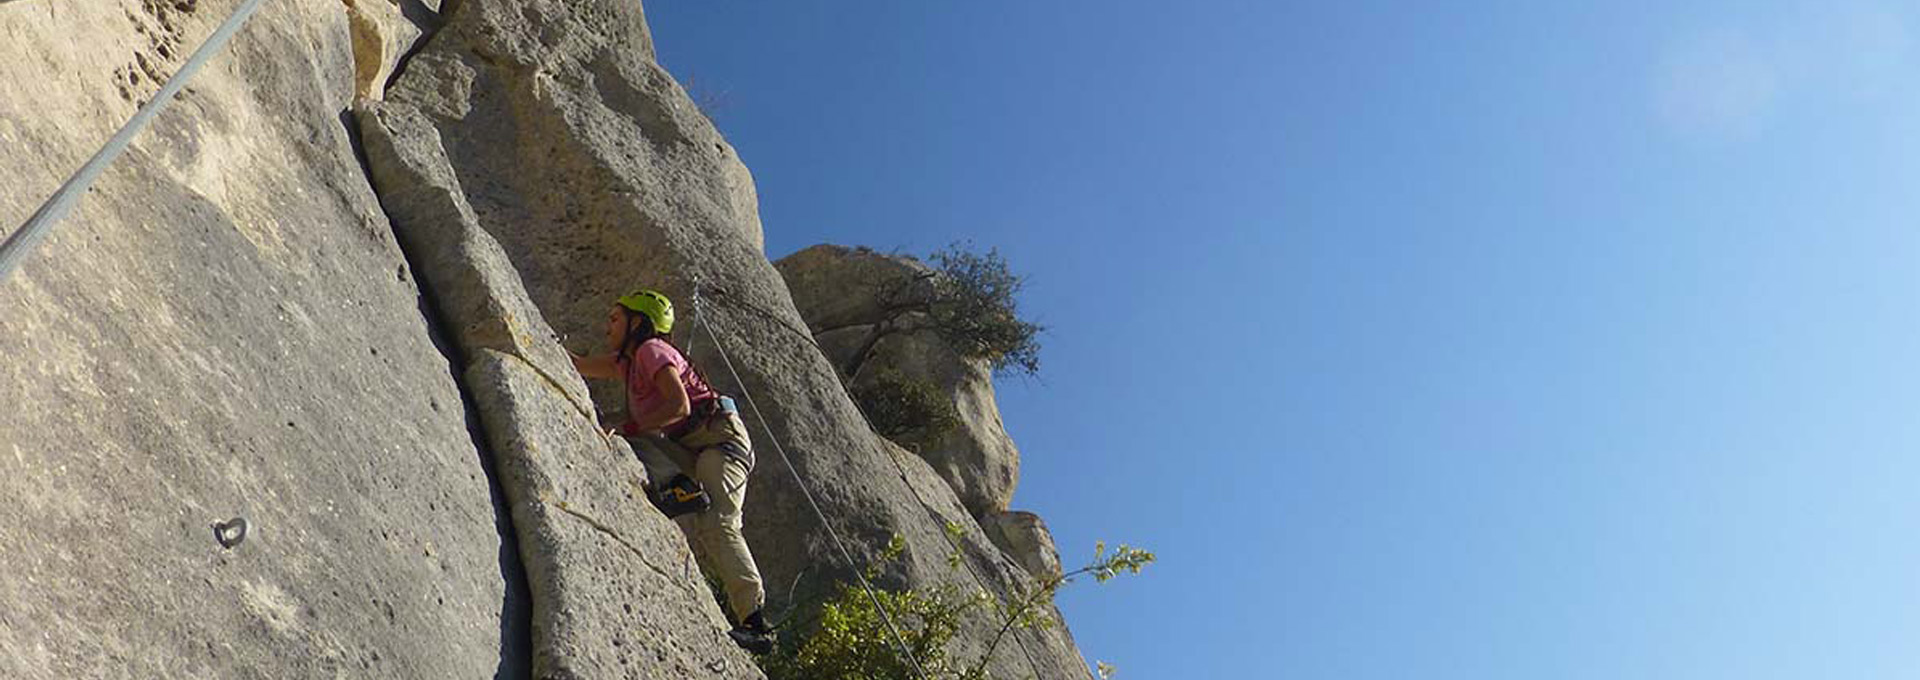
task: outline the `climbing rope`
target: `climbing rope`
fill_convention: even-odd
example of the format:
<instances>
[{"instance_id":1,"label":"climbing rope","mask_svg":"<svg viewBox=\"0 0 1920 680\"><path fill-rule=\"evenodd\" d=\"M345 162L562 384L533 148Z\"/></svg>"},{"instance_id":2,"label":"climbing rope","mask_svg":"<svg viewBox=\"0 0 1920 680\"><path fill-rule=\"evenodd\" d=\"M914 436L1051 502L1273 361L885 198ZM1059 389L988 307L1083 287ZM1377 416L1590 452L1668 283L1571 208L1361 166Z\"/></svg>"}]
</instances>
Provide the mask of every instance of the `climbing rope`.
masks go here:
<instances>
[{"instance_id":1,"label":"climbing rope","mask_svg":"<svg viewBox=\"0 0 1920 680\"><path fill-rule=\"evenodd\" d=\"M918 678L925 680L928 676L906 643L892 615L879 599L872 585L865 576L788 456L768 421L760 411L745 383L710 325L702 326L700 322L703 318L699 288L696 283L694 298L694 318L692 329L704 329L753 414L760 422L775 450L843 559L854 573L859 584L885 623L901 655L908 660Z\"/></svg>"},{"instance_id":2,"label":"climbing rope","mask_svg":"<svg viewBox=\"0 0 1920 680\"><path fill-rule=\"evenodd\" d=\"M892 452L887 452L887 457L894 465L904 484L923 509L937 521L945 522L921 494L913 483L903 463ZM941 534L955 553L961 556L960 562L977 588L988 592L985 581L966 554L958 540L943 530ZM1015 636L1014 640L1035 676L1040 677L1038 664L1023 637ZM789 324L761 308L736 300L748 309L768 318L778 327L796 333ZM850 385L842 384L843 388L856 411L870 430L874 429L871 419L850 392ZM699 325L698 311L702 288L697 278L694 287L694 303L696 308L695 327ZM810 334L803 334L804 338L818 350L824 351ZM1000 566L1004 569L1008 568L1007 562L1003 562ZM1014 564L1012 568L1025 569Z\"/></svg>"},{"instance_id":3,"label":"climbing rope","mask_svg":"<svg viewBox=\"0 0 1920 680\"><path fill-rule=\"evenodd\" d=\"M943 525L941 535L959 557L959 562L969 575L977 588L985 592L989 592L983 579L967 556L961 543L945 530ZM905 485L925 511L944 524L945 520L937 514L912 482L904 465L890 450L886 456L894 465ZM1023 638L1015 636L1016 645L1020 648L1035 678L1041 677L1037 663ZM843 384L843 389L847 390L849 399L869 429L874 429L871 420L860 405L858 399L854 399L848 386Z\"/></svg>"},{"instance_id":4,"label":"climbing rope","mask_svg":"<svg viewBox=\"0 0 1920 680\"><path fill-rule=\"evenodd\" d=\"M0 244L0 283L4 281L42 239L54 224L64 217L97 177L121 155L131 142L174 97L207 61L212 58L255 12L264 0L244 0L231 16L213 32L156 94L84 165L69 178L23 225Z\"/></svg>"}]
</instances>

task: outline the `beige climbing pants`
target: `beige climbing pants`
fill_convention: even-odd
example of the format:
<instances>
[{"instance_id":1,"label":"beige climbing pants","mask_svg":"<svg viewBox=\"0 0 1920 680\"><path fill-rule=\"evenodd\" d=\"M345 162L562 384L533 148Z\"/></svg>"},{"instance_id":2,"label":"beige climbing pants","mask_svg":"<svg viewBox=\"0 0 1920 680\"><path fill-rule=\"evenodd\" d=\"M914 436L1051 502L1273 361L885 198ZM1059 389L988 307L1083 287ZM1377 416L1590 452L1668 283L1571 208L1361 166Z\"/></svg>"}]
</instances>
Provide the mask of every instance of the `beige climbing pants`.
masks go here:
<instances>
[{"instance_id":1,"label":"beige climbing pants","mask_svg":"<svg viewBox=\"0 0 1920 680\"><path fill-rule=\"evenodd\" d=\"M677 465L701 484L711 498L711 505L706 511L681 516L675 520L687 534L702 568L722 581L736 624L765 604L765 594L757 566L742 533L742 511L747 489L749 470L746 464L720 446L729 442L743 451L752 450L746 428L737 414L716 415L674 442L677 446L663 447Z\"/></svg>"}]
</instances>

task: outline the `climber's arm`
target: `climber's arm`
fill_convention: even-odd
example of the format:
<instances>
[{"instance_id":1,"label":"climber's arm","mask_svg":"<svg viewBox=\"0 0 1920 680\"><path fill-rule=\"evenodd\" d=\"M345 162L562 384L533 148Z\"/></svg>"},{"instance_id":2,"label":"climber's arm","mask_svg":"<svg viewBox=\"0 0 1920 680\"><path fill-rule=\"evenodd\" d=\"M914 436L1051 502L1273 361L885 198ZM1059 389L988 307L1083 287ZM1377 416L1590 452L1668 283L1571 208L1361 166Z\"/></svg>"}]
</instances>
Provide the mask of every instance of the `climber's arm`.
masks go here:
<instances>
[{"instance_id":1,"label":"climber's arm","mask_svg":"<svg viewBox=\"0 0 1920 680\"><path fill-rule=\"evenodd\" d=\"M690 403L685 388L682 383L680 370L676 366L668 365L662 367L654 376L655 389L663 398L652 408L648 412L630 415L630 421L633 429L640 432L656 432L687 417L690 413Z\"/></svg>"},{"instance_id":2,"label":"climber's arm","mask_svg":"<svg viewBox=\"0 0 1920 680\"><path fill-rule=\"evenodd\" d=\"M574 354L569 350L569 354L576 369L584 378L616 379L621 377L615 357L611 354L588 356Z\"/></svg>"}]
</instances>

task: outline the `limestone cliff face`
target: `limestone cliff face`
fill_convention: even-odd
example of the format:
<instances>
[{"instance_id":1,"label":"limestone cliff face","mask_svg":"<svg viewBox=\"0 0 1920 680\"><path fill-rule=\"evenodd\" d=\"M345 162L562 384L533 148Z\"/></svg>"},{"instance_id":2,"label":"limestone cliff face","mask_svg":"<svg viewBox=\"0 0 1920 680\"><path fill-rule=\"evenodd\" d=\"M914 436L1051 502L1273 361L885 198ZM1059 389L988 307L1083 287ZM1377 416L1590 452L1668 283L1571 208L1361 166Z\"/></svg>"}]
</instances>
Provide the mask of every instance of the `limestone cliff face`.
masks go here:
<instances>
[{"instance_id":1,"label":"limestone cliff face","mask_svg":"<svg viewBox=\"0 0 1920 680\"><path fill-rule=\"evenodd\" d=\"M429 120L415 108L362 102L357 110L370 169L396 233L418 267L439 312L463 352L465 383L481 418L512 516L531 591L533 670L538 677L629 678L758 677L752 661L720 634L729 624L714 610L679 530L642 501L647 474L623 440L606 435L597 422L588 391L531 301L505 252L479 224Z\"/></svg>"},{"instance_id":2,"label":"limestone cliff face","mask_svg":"<svg viewBox=\"0 0 1920 680\"><path fill-rule=\"evenodd\" d=\"M639 284L662 288L684 303L693 355L725 391L754 397L748 420L762 453L748 500L747 532L778 610L826 590L902 534L909 553L884 579L893 586L955 581L1003 593L1032 577L998 547L936 469L868 431L762 249L756 197L747 168L655 60L642 10L633 0L462 0L437 7L412 0L273 0L0 291L0 492L15 500L0 511L0 676L753 678L760 672L722 636L726 623L693 570L683 538L637 497L647 473L621 441L598 435L596 412L620 408L607 390L591 391L568 367L552 333L594 339L608 299ZM0 225L17 225L237 3L233 0L50 2L0 3L0 90ZM995 677L1087 678L1084 662L1063 629L1021 633L993 657ZM859 564L842 561L773 445L779 441ZM215 543L210 523L244 515L253 535L231 550ZM955 646L963 658L984 650L992 622L973 620ZM947 566L946 522L963 526L964 570Z\"/></svg>"},{"instance_id":3,"label":"limestone cliff face","mask_svg":"<svg viewBox=\"0 0 1920 680\"><path fill-rule=\"evenodd\" d=\"M348 17L337 1L273 1L95 188L0 293L0 497L0 677L483 677L525 674L528 602L510 526L475 441L459 383L425 316L416 279L363 172L341 115L352 103L355 70ZM112 133L234 5L230 2L98 1L0 3L0 229L12 230ZM237 516L250 520L251 536L230 551L216 544L210 524Z\"/></svg>"}]
</instances>

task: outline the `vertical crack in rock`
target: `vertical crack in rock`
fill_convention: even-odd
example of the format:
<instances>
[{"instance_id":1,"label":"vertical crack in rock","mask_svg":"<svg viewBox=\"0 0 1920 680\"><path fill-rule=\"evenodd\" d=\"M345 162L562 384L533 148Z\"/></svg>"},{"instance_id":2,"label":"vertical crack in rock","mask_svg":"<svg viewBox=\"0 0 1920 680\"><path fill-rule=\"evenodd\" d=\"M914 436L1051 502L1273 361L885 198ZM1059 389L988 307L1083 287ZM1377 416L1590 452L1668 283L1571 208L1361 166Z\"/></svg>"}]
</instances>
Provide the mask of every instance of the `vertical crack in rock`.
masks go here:
<instances>
[{"instance_id":1,"label":"vertical crack in rock","mask_svg":"<svg viewBox=\"0 0 1920 680\"><path fill-rule=\"evenodd\" d=\"M488 483L491 503L495 513L495 527L500 540L499 555L502 577L508 586L503 596L500 659L495 680L533 677L533 601L526 570L518 549L519 540L498 465L487 441L475 400L464 380L455 374L467 428ZM450 366L460 365L458 349L447 342L438 317L431 308L431 293L422 285L422 311L432 328L435 343L449 360Z\"/></svg>"},{"instance_id":2,"label":"vertical crack in rock","mask_svg":"<svg viewBox=\"0 0 1920 680\"><path fill-rule=\"evenodd\" d=\"M481 228L425 112L408 104L362 100L355 109L372 182L396 234L462 356L461 381L479 417L509 507L532 601L531 629L532 671L537 677L760 678L756 665L724 635L727 624L710 594L664 565L676 563L691 575L691 553L678 529L632 490L644 484L646 471L628 446L599 429L586 386L575 374L539 310L528 300L519 275L498 244ZM666 589L650 575L678 585Z\"/></svg>"},{"instance_id":3,"label":"vertical crack in rock","mask_svg":"<svg viewBox=\"0 0 1920 680\"><path fill-rule=\"evenodd\" d=\"M447 323L434 302L436 298L430 280L415 278L414 283L418 291L417 306L434 346L447 362L450 374L461 398L463 417L469 439L478 455L477 461L487 480L496 533L499 538L498 562L505 589L502 595L500 642L500 657L495 676L496 680L512 680L532 677L532 601L525 568L521 560L512 514L501 481L499 469L486 438L475 400L457 368L467 364L460 349L450 338ZM349 140L369 188L377 195L360 133L350 111L341 114ZM420 267L412 250L400 248L407 265L395 275L404 279Z\"/></svg>"}]
</instances>

